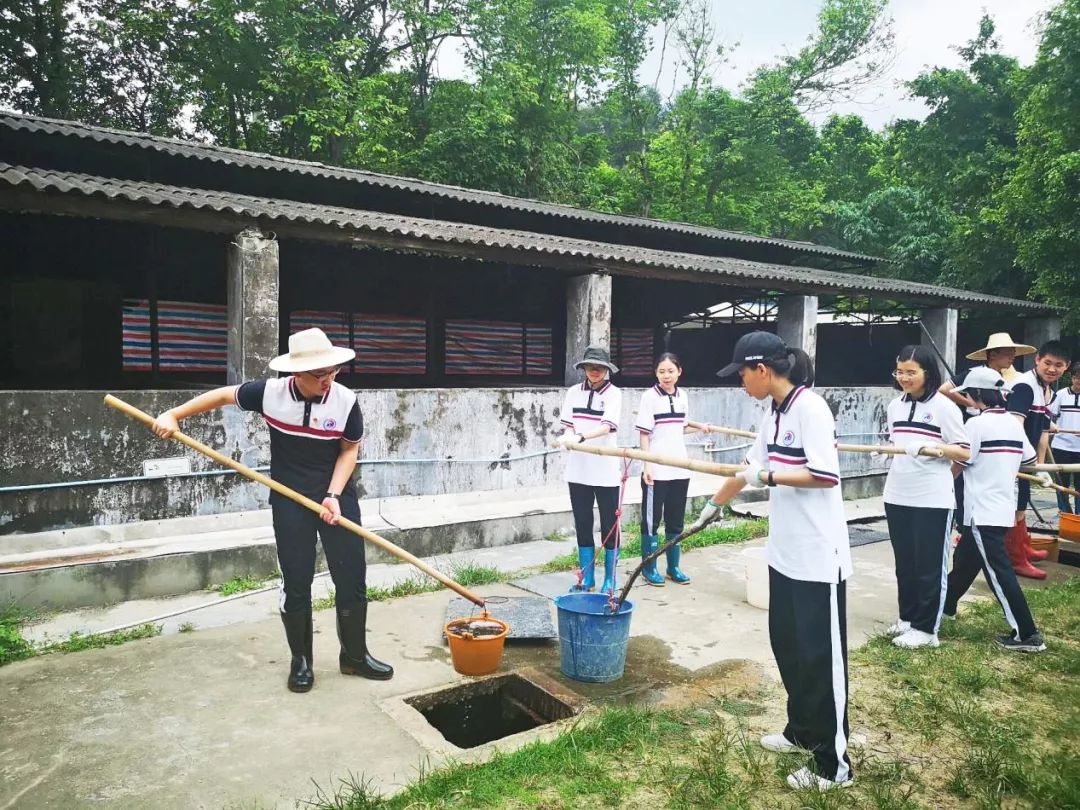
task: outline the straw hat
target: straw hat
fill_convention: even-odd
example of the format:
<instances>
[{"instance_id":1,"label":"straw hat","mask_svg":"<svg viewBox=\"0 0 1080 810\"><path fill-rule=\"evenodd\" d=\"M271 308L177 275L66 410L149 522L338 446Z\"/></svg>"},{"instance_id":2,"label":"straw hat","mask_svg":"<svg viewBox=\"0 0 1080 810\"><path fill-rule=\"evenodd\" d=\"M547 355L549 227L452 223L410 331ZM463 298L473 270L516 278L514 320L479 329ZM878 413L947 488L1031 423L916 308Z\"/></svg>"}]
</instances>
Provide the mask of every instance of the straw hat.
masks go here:
<instances>
[{"instance_id":1,"label":"straw hat","mask_svg":"<svg viewBox=\"0 0 1080 810\"><path fill-rule=\"evenodd\" d=\"M269 364L270 369L281 372L299 372L322 368L327 368L340 365L350 361L355 357L355 352L351 349L333 346L326 334L320 328L311 328L289 335L289 352L274 358Z\"/></svg>"},{"instance_id":2,"label":"straw hat","mask_svg":"<svg viewBox=\"0 0 1080 810\"><path fill-rule=\"evenodd\" d=\"M966 358L970 360L983 361L987 360L987 352L991 350L1012 348L1016 350L1016 356L1023 356L1036 353L1036 348L1030 345L1015 343L1007 332L992 333L986 346L967 355Z\"/></svg>"},{"instance_id":3,"label":"straw hat","mask_svg":"<svg viewBox=\"0 0 1080 810\"><path fill-rule=\"evenodd\" d=\"M580 369L587 365L593 365L606 367L613 374L618 373L619 369L616 365L612 363L609 350L603 346L598 344L594 344L587 347L583 354L583 359L575 363L575 368Z\"/></svg>"}]
</instances>

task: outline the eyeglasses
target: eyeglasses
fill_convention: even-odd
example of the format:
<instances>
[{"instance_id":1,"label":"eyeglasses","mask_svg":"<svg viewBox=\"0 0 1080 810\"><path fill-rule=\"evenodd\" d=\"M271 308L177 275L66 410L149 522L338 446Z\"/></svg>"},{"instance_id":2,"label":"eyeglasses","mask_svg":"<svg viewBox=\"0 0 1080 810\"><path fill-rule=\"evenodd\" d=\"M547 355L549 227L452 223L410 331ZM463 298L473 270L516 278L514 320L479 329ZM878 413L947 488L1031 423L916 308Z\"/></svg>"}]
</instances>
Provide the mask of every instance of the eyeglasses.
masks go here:
<instances>
[{"instance_id":1,"label":"eyeglasses","mask_svg":"<svg viewBox=\"0 0 1080 810\"><path fill-rule=\"evenodd\" d=\"M334 377L340 370L340 367L335 367L331 369L326 369L309 371L303 372L320 381Z\"/></svg>"},{"instance_id":2,"label":"eyeglasses","mask_svg":"<svg viewBox=\"0 0 1080 810\"><path fill-rule=\"evenodd\" d=\"M907 379L913 379L920 375L923 371L895 371L891 374L896 380Z\"/></svg>"}]
</instances>

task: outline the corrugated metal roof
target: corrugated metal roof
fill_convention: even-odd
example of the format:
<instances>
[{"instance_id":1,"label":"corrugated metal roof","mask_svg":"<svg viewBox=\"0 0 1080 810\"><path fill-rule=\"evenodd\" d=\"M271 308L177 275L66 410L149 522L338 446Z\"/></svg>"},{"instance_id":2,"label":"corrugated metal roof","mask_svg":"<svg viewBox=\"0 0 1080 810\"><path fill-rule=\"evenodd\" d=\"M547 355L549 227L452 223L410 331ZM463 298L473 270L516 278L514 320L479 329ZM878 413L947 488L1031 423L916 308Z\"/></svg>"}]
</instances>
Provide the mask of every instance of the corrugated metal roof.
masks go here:
<instances>
[{"instance_id":1,"label":"corrugated metal roof","mask_svg":"<svg viewBox=\"0 0 1080 810\"><path fill-rule=\"evenodd\" d=\"M494 207L547 216L694 236L714 240L781 247L800 253L860 263L882 263L881 258L836 249L804 241L772 238L685 223L622 215L607 214L571 206L509 196L500 193L429 182L234 149L178 139L104 128L73 122L0 111L0 125L13 129L74 137L153 150L180 157L246 167L340 180L450 199L460 202Z\"/></svg>"},{"instance_id":2,"label":"corrugated metal roof","mask_svg":"<svg viewBox=\"0 0 1080 810\"><path fill-rule=\"evenodd\" d=\"M513 252L523 266L565 266L569 259L584 269L602 267L613 272L641 275L683 273L686 281L702 281L703 275L721 278L725 284L762 290L775 289L801 290L806 293L864 295L878 298L974 308L996 307L1031 312L1051 312L1046 305L924 284L799 267L634 247L519 231L229 193L0 164L0 208L4 207L4 197L27 188L46 195L70 195L102 201L101 217L109 219L108 204L114 202L203 213L229 214L270 229L288 224L307 227L306 238L326 238L325 230L352 231L362 243L364 233L406 238L423 248L446 252L446 245L494 248ZM223 222L220 231L232 228L232 223Z\"/></svg>"}]
</instances>

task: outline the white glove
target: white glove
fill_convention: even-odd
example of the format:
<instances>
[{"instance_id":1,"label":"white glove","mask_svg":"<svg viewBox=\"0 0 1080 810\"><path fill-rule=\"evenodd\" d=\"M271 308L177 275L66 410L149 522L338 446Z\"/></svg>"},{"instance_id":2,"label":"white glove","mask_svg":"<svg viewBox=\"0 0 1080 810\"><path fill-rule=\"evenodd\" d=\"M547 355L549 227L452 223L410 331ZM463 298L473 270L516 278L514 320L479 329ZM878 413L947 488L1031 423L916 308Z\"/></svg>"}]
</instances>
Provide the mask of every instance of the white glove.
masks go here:
<instances>
[{"instance_id":1,"label":"white glove","mask_svg":"<svg viewBox=\"0 0 1080 810\"><path fill-rule=\"evenodd\" d=\"M696 531L701 529L713 522L722 514L722 506L716 504L710 499L702 510L697 519L689 528L688 531Z\"/></svg>"},{"instance_id":2,"label":"white glove","mask_svg":"<svg viewBox=\"0 0 1080 810\"><path fill-rule=\"evenodd\" d=\"M1035 477L1039 479L1037 485L1050 488L1054 482L1050 473L1046 471L1040 471L1035 473Z\"/></svg>"},{"instance_id":3,"label":"white glove","mask_svg":"<svg viewBox=\"0 0 1080 810\"><path fill-rule=\"evenodd\" d=\"M759 479L759 475L763 468L753 463L748 463L747 468L737 473L735 477L741 480L750 488L755 489L759 489L764 486Z\"/></svg>"},{"instance_id":4,"label":"white glove","mask_svg":"<svg viewBox=\"0 0 1080 810\"><path fill-rule=\"evenodd\" d=\"M904 449L906 454L910 457L914 458L918 458L923 448L929 446L917 443L913 443L906 445Z\"/></svg>"},{"instance_id":5,"label":"white glove","mask_svg":"<svg viewBox=\"0 0 1080 810\"><path fill-rule=\"evenodd\" d=\"M556 444L564 448L574 445L582 443L586 440L583 435L576 433L567 435L565 434L556 440Z\"/></svg>"}]
</instances>

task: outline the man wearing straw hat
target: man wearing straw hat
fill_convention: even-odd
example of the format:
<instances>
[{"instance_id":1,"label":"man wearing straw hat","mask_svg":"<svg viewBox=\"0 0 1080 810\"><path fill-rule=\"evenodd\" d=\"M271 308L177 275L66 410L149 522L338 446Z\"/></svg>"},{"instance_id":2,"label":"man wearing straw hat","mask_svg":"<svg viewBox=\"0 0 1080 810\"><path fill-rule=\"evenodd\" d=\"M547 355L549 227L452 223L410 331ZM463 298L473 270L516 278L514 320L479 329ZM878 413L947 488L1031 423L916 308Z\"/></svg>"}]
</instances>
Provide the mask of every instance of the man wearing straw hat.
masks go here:
<instances>
[{"instance_id":1,"label":"man wearing straw hat","mask_svg":"<svg viewBox=\"0 0 1080 810\"><path fill-rule=\"evenodd\" d=\"M231 405L262 414L270 433L271 477L325 507L321 516L273 491L270 496L278 558L282 577L280 612L292 656L287 685L292 692L307 692L313 687L311 586L315 570L317 535L321 540L334 586L340 648L339 667L342 673L380 680L392 678L393 669L368 654L366 640L367 593L364 543L336 523L343 516L357 523L362 519L352 478L363 433L363 422L355 392L333 381L341 366L355 358L354 350L333 346L323 331L314 327L289 336L289 352L270 361L270 369L290 376L256 380L208 391L157 416L152 430L161 438L169 438L185 418Z\"/></svg>"}]
</instances>

